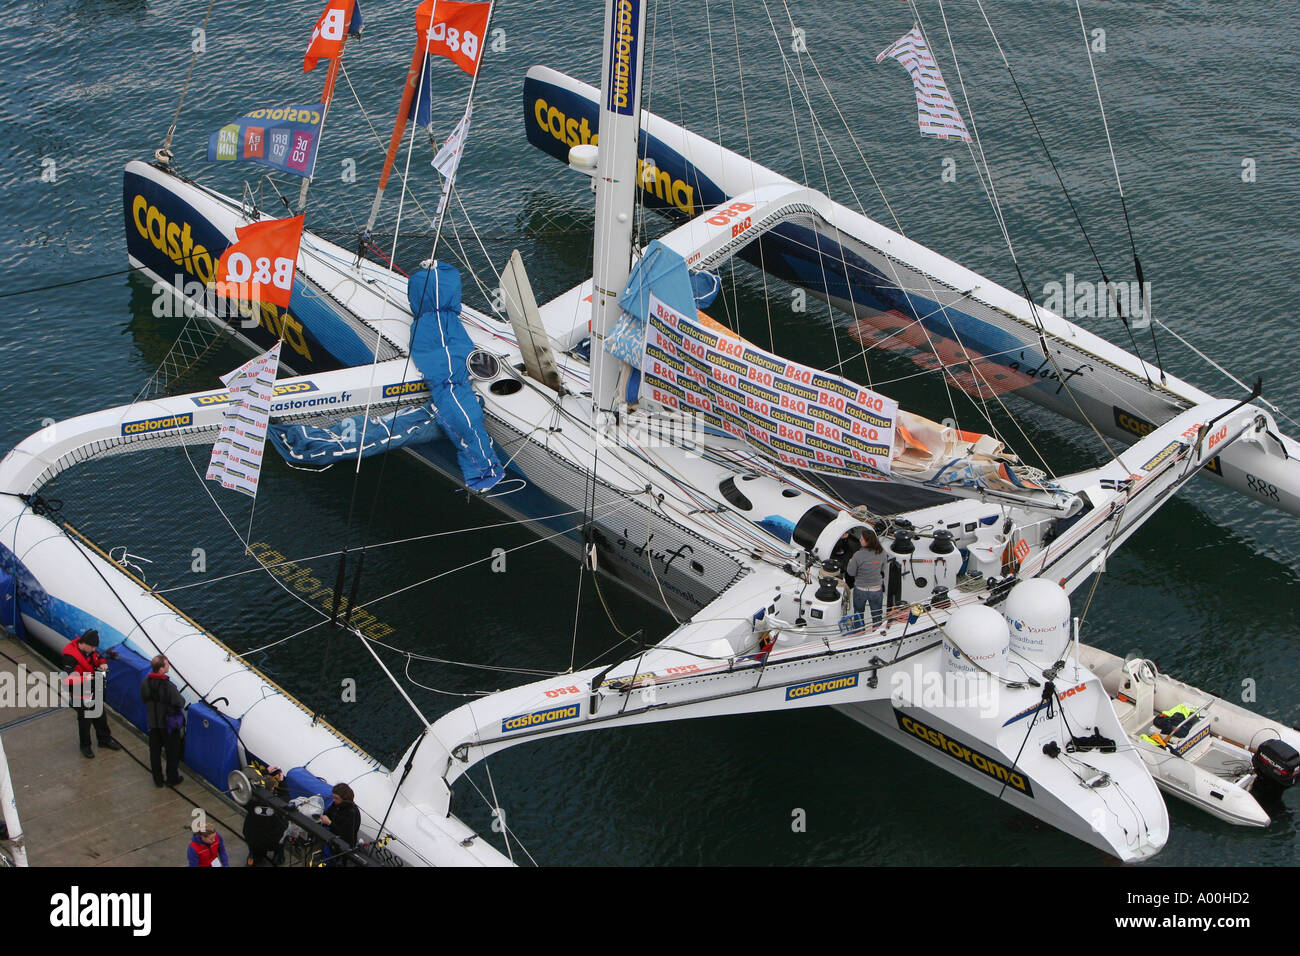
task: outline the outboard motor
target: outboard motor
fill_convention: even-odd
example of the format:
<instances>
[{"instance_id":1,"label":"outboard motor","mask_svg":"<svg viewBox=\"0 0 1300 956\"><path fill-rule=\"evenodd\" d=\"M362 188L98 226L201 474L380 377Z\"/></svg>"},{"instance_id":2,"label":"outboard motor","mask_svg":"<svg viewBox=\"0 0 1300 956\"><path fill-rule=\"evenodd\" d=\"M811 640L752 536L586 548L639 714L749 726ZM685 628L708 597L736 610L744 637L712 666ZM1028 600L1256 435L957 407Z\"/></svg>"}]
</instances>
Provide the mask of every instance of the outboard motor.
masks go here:
<instances>
[{"instance_id":1,"label":"outboard motor","mask_svg":"<svg viewBox=\"0 0 1300 956\"><path fill-rule=\"evenodd\" d=\"M1300 753L1281 739L1275 738L1262 743L1252 758L1252 766L1257 776L1251 792L1259 799L1277 801L1285 790L1293 786L1300 771Z\"/></svg>"}]
</instances>

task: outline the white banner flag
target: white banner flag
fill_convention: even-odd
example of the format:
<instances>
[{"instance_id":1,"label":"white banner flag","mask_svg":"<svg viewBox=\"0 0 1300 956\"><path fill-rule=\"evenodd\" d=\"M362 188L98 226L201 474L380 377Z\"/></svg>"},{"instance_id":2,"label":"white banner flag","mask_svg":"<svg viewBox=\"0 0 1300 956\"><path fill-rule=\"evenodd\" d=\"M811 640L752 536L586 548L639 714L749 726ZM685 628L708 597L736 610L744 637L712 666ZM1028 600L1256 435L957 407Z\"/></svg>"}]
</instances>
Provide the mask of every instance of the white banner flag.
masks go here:
<instances>
[{"instance_id":1,"label":"white banner flag","mask_svg":"<svg viewBox=\"0 0 1300 956\"><path fill-rule=\"evenodd\" d=\"M958 138L970 143L971 138L919 27L914 28L876 57L877 64L887 57L895 59L907 69L912 78L917 98L918 120L921 134L943 139Z\"/></svg>"},{"instance_id":2,"label":"white banner flag","mask_svg":"<svg viewBox=\"0 0 1300 956\"><path fill-rule=\"evenodd\" d=\"M898 402L841 377L788 360L674 310L651 294L642 366L641 397L695 415L707 425L762 446L781 461L798 468L858 478L878 478L889 473Z\"/></svg>"},{"instance_id":3,"label":"white banner flag","mask_svg":"<svg viewBox=\"0 0 1300 956\"><path fill-rule=\"evenodd\" d=\"M467 106L465 113L455 128L442 145L432 162L433 167L444 177L444 181L437 211L440 216L445 208L461 159L471 120L472 106Z\"/></svg>"},{"instance_id":4,"label":"white banner flag","mask_svg":"<svg viewBox=\"0 0 1300 956\"><path fill-rule=\"evenodd\" d=\"M220 482L223 487L256 496L273 393L282 343L277 343L271 350L250 360L220 379L229 389L229 398L218 439L214 446L206 478Z\"/></svg>"}]
</instances>

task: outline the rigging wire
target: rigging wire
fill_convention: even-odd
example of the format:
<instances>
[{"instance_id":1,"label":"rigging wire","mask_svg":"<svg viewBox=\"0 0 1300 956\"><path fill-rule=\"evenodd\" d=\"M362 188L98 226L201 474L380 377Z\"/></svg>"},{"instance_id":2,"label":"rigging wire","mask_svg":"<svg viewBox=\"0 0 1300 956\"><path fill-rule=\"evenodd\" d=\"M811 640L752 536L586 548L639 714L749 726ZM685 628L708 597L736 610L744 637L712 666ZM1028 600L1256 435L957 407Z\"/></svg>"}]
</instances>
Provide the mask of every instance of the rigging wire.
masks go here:
<instances>
[{"instance_id":1,"label":"rigging wire","mask_svg":"<svg viewBox=\"0 0 1300 956\"><path fill-rule=\"evenodd\" d=\"M170 147L192 79L197 60L201 51L197 45L192 48L189 67L176 110L161 147L156 155L160 161L169 162L171 158L171 152ZM200 35L205 36L214 0L209 0L203 21L200 28Z\"/></svg>"},{"instance_id":2,"label":"rigging wire","mask_svg":"<svg viewBox=\"0 0 1300 956\"><path fill-rule=\"evenodd\" d=\"M352 93L357 106L381 151L387 149L382 137L378 132L371 119L350 79L346 65L340 60L341 71ZM432 223L433 219L423 207L414 191L411 191L411 200L426 220ZM400 175L404 190L406 187L406 174L404 170ZM387 235L386 233L371 233L376 236Z\"/></svg>"},{"instance_id":3,"label":"rigging wire","mask_svg":"<svg viewBox=\"0 0 1300 956\"><path fill-rule=\"evenodd\" d=\"M432 533L388 541L370 544L369 549L375 549L467 533L511 527L563 517L579 513L579 508L534 518L517 519L472 527ZM161 595L217 583L225 580L260 571L291 564L304 564L324 558L338 556L342 551L328 551L309 556L263 564L263 566L229 573L197 582L165 588L153 588L152 593Z\"/></svg>"},{"instance_id":4,"label":"rigging wire","mask_svg":"<svg viewBox=\"0 0 1300 956\"><path fill-rule=\"evenodd\" d=\"M990 165L986 156L949 28L943 1L939 0L938 4L960 86L974 143L967 146L977 170L983 167L982 184L986 184L986 193L999 224L1033 321L1038 330L1040 343L1043 352L1055 371L1062 388L1075 406L1083 422L1087 424L1103 445L1110 457L1123 464L1121 456L1115 452L1110 443L1081 405L1067 376L1061 368L1048 343L1046 330L1023 274L997 195ZM908 0L915 15L918 28L930 46L916 0ZM974 154L977 146L980 158Z\"/></svg>"},{"instance_id":5,"label":"rigging wire","mask_svg":"<svg viewBox=\"0 0 1300 956\"><path fill-rule=\"evenodd\" d=\"M126 275L148 269L144 265L128 267L129 268L63 281L42 286L22 289L0 293L0 298L4 298L54 290L73 285L101 279Z\"/></svg>"},{"instance_id":6,"label":"rigging wire","mask_svg":"<svg viewBox=\"0 0 1300 956\"><path fill-rule=\"evenodd\" d=\"M876 177L862 149L827 82L816 62L815 58L809 52L808 56L809 62L817 76L848 137L864 167L868 172L900 235L906 236L902 226L879 181ZM998 390L985 379L982 371L978 371L979 378L1002 410L1016 427L1022 436L1046 468L1051 471L1047 458L1039 450L1016 416L1012 414L1001 397ZM964 388L961 392L967 396L975 407L981 411L983 416L989 423L994 435L998 435L998 430L990 415L982 394L977 398L968 394ZM945 310L944 315L954 339L962 348L969 361L971 357L963 341L956 331L951 318ZM863 205L852 182L841 164L840 170L859 209L863 209ZM893 260L888 259L891 270L895 272L895 277L899 288L902 289L902 282L897 276ZM813 107L806 91L801 88L801 92L811 112ZM926 276L927 282L930 286L932 295L937 302L937 295L934 291L933 282ZM778 49L784 61L785 53L778 36ZM772 23L770 9L768 13L769 23ZM1001 216L999 211L995 209L995 215ZM775 27L773 23L773 35L776 36ZM964 294L969 297L974 290ZM787 76L791 73L787 64ZM1033 308L1032 299L1029 306ZM908 298L910 303L911 297L909 293ZM796 115L796 130L798 128ZM976 164L977 172L980 167ZM920 25L918 12L918 26ZM865 347L862 352L865 356ZM805 168L805 179L807 178ZM981 183L983 181L981 172Z\"/></svg>"},{"instance_id":7,"label":"rigging wire","mask_svg":"<svg viewBox=\"0 0 1300 956\"><path fill-rule=\"evenodd\" d=\"M888 212L899 234L907 238L903 228L879 181L873 171L846 118L811 52L806 50L808 60L821 84L863 166L867 171ZM1002 400L996 388L985 380L982 371L978 371L979 378L998 404L1007 415L1042 463L1050 471L1047 459L1038 449L1019 421L1010 411ZM992 418L982 394L973 396L959 386L960 390L980 412L995 436L1000 437L997 426ZM788 87L793 74L766 1L764 7L786 70ZM832 155L859 209L865 214L865 208L853 183L833 149ZM886 262L895 279L896 287L903 291L911 307L912 296L906 289L897 271L897 266L892 257L886 257ZM826 135L824 128L817 122L811 99L806 88L799 86L799 90L813 120L813 125L822 135ZM944 309L943 313L955 342L960 345L967 358L971 358L962 339L957 333L950 317ZM938 295L929 276L925 276L933 300L938 302ZM800 125L792 103L792 114L795 118L796 137ZM922 326L931 345L931 351L937 355L927 329ZM866 344L859 354L865 362ZM807 179L806 163L803 177ZM972 359L971 367L977 367ZM912 307L913 315L918 310ZM789 19L793 30L793 19ZM802 157L802 145L800 145L801 161ZM969 296L974 290L964 294Z\"/></svg>"},{"instance_id":8,"label":"rigging wire","mask_svg":"<svg viewBox=\"0 0 1300 956\"><path fill-rule=\"evenodd\" d=\"M1116 297L1108 276L1082 220L1079 212L1021 88L1014 71L984 8L982 0L975 1L987 26L1022 105L1032 125L1037 138L1049 163L1101 276L1111 302L1118 310L1119 314L1149 387L1153 385L1147 370L1147 364L1142 356L1126 312Z\"/></svg>"},{"instance_id":9,"label":"rigging wire","mask_svg":"<svg viewBox=\"0 0 1300 956\"><path fill-rule=\"evenodd\" d=\"M359 486L366 432L370 423L370 411L373 398L374 382L380 354L381 326L385 319L390 302L389 294L382 296L380 317L374 324L376 338L371 366L366 405L362 417L362 424L343 540L343 547L336 576L334 600L330 618L332 626L337 619L343 599L343 591L348 559L348 542L351 532ZM367 552L366 544L371 534L379 503L388 456L384 455L381 460L369 517L361 538L361 547L353 573L350 591L343 617L343 626L347 626L354 610ZM409 170L414 151L418 122L412 122L408 139L397 212L394 226L391 258L387 256L388 270L387 282L391 283L397 255L401 224L408 192ZM321 682L325 683L334 641L327 639L326 652L322 660ZM411 113L417 117L426 84L418 81ZM411 350L409 341L400 379L405 380L411 365ZM431 28L426 36L425 63L426 69L432 35ZM418 316L413 316L408 333L413 338Z\"/></svg>"},{"instance_id":10,"label":"rigging wire","mask_svg":"<svg viewBox=\"0 0 1300 956\"><path fill-rule=\"evenodd\" d=\"M357 605L358 608L367 608L384 600L471 567L495 560L497 556L490 554L396 589L378 597ZM582 523L539 537L510 549L505 550L506 554L517 552L571 533L584 527ZM253 649L243 653L248 654L263 651L287 642L329 622L328 616L322 615L322 619L291 634L265 645ZM620 503L618 508L627 508L628 504ZM610 512L615 513L617 508Z\"/></svg>"},{"instance_id":11,"label":"rigging wire","mask_svg":"<svg viewBox=\"0 0 1300 956\"><path fill-rule=\"evenodd\" d=\"M1137 252L1119 170L1092 55L1092 51L1083 17L1079 0L1075 0L1082 34L1105 133L1122 209L1134 262L1139 300L1143 299L1144 280L1142 267ZM1149 325L1162 385L1167 382L1155 333L1154 324ZM1148 296L1145 303L1148 317L1152 315L1152 305Z\"/></svg>"}]
</instances>

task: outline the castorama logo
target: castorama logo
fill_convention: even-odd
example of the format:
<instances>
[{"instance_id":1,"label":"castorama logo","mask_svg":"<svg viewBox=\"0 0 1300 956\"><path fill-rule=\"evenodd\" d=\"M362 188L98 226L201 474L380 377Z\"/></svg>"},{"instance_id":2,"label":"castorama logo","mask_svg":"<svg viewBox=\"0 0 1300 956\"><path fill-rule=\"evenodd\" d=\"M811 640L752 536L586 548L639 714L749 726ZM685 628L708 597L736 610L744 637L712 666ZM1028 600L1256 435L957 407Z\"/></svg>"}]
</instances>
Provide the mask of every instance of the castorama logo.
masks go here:
<instances>
[{"instance_id":1,"label":"castorama logo","mask_svg":"<svg viewBox=\"0 0 1300 956\"><path fill-rule=\"evenodd\" d=\"M640 12L640 0L616 0L613 6L613 27L611 35L610 62L607 109L619 115L634 115L637 93L635 88L637 51L639 40Z\"/></svg>"}]
</instances>

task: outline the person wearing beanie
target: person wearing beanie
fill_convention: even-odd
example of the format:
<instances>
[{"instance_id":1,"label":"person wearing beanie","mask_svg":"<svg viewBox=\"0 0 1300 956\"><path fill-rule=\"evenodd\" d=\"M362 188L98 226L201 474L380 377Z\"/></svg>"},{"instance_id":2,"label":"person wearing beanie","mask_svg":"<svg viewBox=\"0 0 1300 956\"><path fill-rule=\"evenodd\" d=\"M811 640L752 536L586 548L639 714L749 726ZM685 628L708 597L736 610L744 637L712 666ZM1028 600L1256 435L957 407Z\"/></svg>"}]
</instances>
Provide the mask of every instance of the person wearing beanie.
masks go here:
<instances>
[{"instance_id":1,"label":"person wearing beanie","mask_svg":"<svg viewBox=\"0 0 1300 956\"><path fill-rule=\"evenodd\" d=\"M93 699L97 672L107 672L109 662L98 653L99 637L97 630L89 629L65 646L62 657L62 666L69 676L64 679L73 700L72 707L76 711L80 749L84 757L92 759L95 755L91 746L90 727L93 722L101 749L120 750L122 746L112 738L103 701Z\"/></svg>"}]
</instances>

